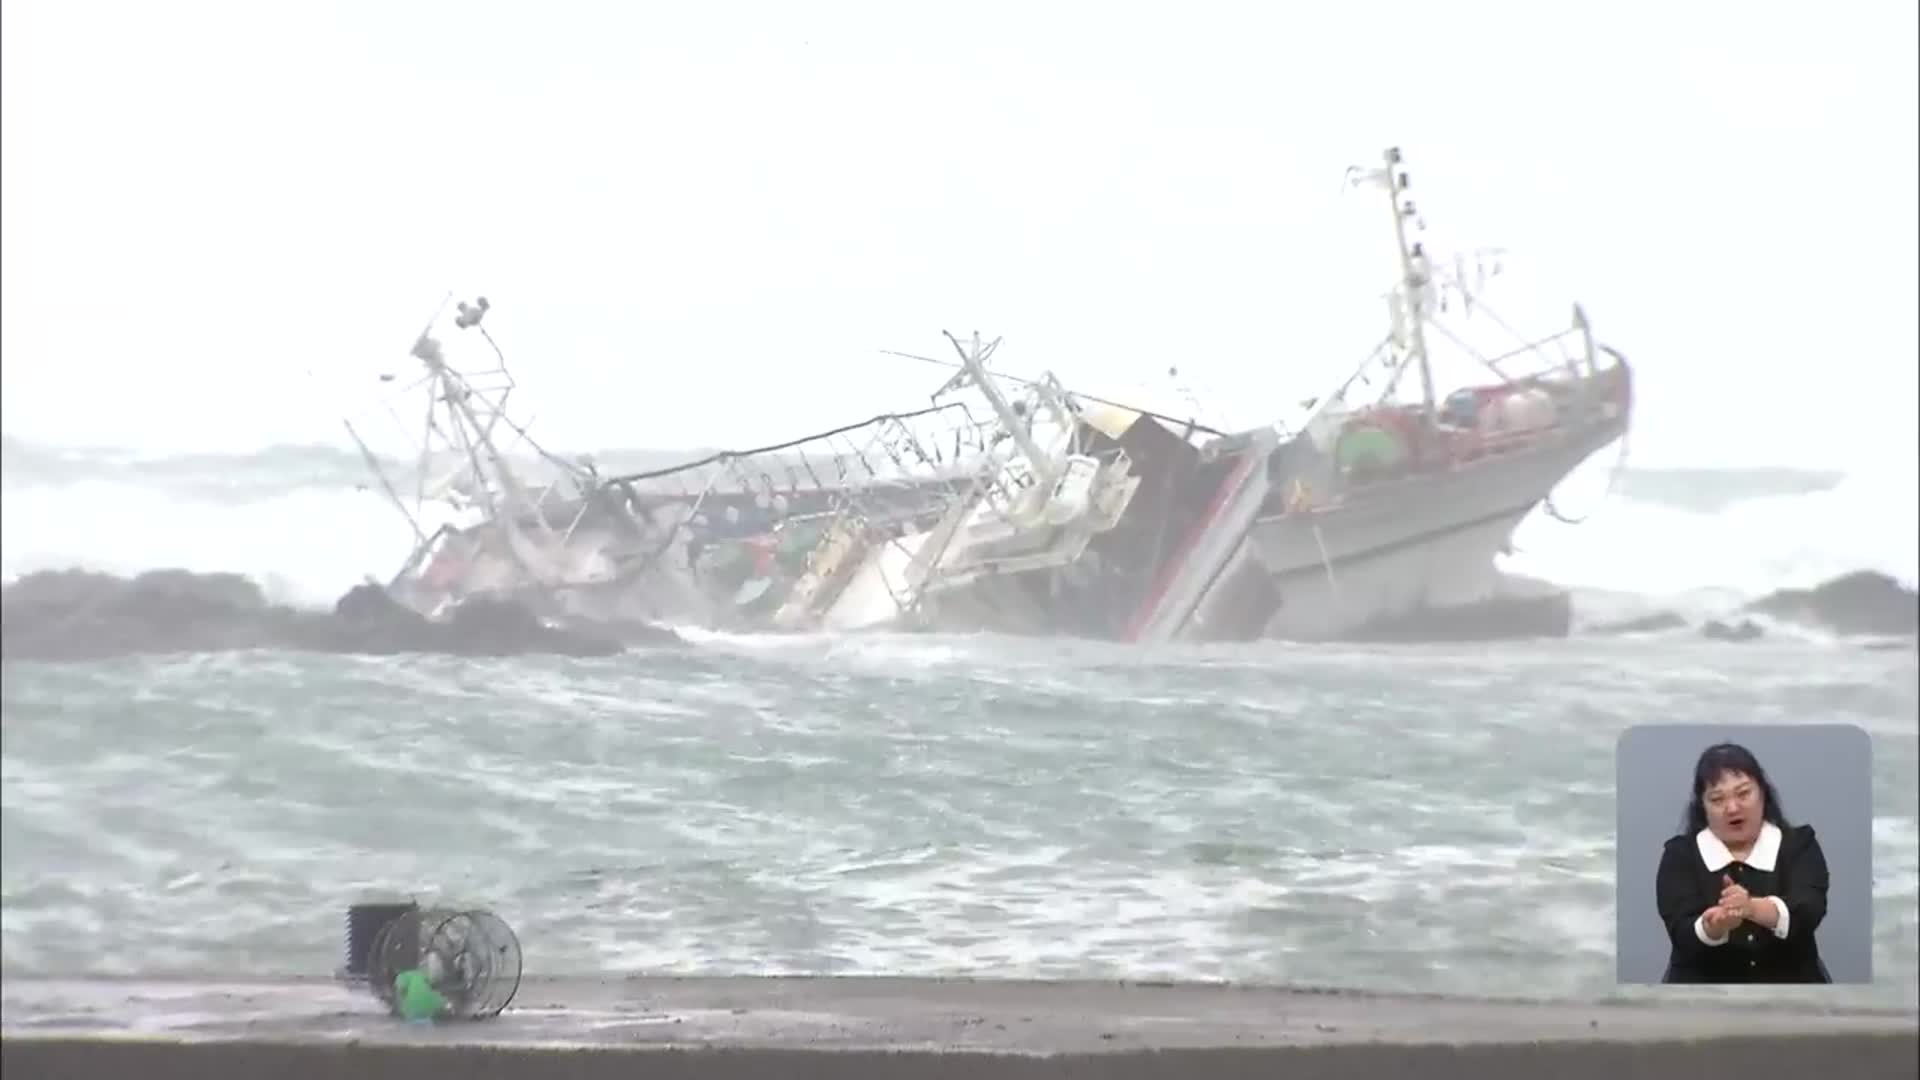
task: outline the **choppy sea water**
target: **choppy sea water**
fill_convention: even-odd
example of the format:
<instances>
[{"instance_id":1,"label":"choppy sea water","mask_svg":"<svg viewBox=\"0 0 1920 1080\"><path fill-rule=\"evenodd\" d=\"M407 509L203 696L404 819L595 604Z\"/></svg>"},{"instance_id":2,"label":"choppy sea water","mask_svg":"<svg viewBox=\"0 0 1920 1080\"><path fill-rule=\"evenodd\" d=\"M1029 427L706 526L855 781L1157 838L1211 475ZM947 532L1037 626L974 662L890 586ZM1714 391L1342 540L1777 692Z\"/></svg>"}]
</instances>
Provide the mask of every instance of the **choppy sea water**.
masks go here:
<instances>
[{"instance_id":1,"label":"choppy sea water","mask_svg":"<svg viewBox=\"0 0 1920 1080\"><path fill-rule=\"evenodd\" d=\"M1828 992L1858 1004L1916 1005L1916 882L1920 880L1920 668L1914 653L1787 639L1733 646L1691 639L1593 639L1493 647L1307 648L1277 644L1145 654L1106 644L952 637L711 638L690 649L597 660L371 659L268 654L5 667L0 940L6 973L327 974L340 966L343 906L366 896L409 894L491 906L520 932L529 973L811 973L1196 979L1521 996L1613 995L1614 744L1623 727L1640 722L1853 722L1874 736L1875 985Z\"/></svg>"}]
</instances>

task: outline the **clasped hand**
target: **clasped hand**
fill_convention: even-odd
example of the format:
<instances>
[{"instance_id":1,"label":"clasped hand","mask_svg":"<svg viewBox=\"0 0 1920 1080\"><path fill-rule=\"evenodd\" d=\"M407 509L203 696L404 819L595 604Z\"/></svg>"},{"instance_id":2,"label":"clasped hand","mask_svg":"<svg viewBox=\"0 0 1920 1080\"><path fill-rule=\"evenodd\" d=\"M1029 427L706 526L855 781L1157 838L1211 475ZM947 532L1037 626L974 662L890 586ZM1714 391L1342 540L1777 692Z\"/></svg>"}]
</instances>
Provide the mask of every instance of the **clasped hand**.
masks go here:
<instances>
[{"instance_id":1,"label":"clasped hand","mask_svg":"<svg viewBox=\"0 0 1920 1080\"><path fill-rule=\"evenodd\" d=\"M1723 890L1717 903L1703 913L1704 928L1715 937L1723 936L1743 921L1751 917L1753 898L1746 889L1733 881L1729 875L1723 875Z\"/></svg>"}]
</instances>

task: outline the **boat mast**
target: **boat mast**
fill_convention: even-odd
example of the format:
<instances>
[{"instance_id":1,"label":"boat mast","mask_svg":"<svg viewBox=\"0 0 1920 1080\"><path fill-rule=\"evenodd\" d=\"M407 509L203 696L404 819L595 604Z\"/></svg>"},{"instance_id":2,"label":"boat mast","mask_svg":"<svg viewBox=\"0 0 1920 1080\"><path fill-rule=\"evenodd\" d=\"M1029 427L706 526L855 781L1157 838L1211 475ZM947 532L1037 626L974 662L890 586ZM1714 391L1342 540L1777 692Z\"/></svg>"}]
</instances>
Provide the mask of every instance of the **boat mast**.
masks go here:
<instances>
[{"instance_id":1,"label":"boat mast","mask_svg":"<svg viewBox=\"0 0 1920 1080\"><path fill-rule=\"evenodd\" d=\"M493 422L498 418L501 404L480 395L488 414L485 423L474 406L473 398L481 392L446 360L441 343L428 332L422 332L411 354L423 363L429 374L431 391L446 410L452 431L450 439L467 461L479 499L488 518L517 536L519 529L514 518L535 508L532 499L492 438ZM462 330L475 326L490 305L482 297L473 305L461 303L455 325ZM541 531L550 534L554 531L542 514L531 514Z\"/></svg>"},{"instance_id":2,"label":"boat mast","mask_svg":"<svg viewBox=\"0 0 1920 1080\"><path fill-rule=\"evenodd\" d=\"M1403 201L1403 195L1409 186L1408 174L1398 170L1403 158L1398 147L1387 149L1384 155L1385 166L1380 175L1393 208L1395 237L1402 271L1401 291L1410 325L1411 358L1420 371L1425 423L1430 426L1435 422L1435 390L1424 333L1426 293L1430 278L1426 266L1426 258L1418 243L1408 244L1406 222L1417 213L1411 200Z\"/></svg>"},{"instance_id":3,"label":"boat mast","mask_svg":"<svg viewBox=\"0 0 1920 1080\"><path fill-rule=\"evenodd\" d=\"M983 349L978 331L973 333L971 350L964 348L950 332L943 331L960 355L963 370L990 405L997 417L1031 465L1039 482L1043 484L1053 481L1051 462L1039 449L1033 439L1027 423L1009 404L995 381L986 370L986 361L1002 339L997 339Z\"/></svg>"}]
</instances>

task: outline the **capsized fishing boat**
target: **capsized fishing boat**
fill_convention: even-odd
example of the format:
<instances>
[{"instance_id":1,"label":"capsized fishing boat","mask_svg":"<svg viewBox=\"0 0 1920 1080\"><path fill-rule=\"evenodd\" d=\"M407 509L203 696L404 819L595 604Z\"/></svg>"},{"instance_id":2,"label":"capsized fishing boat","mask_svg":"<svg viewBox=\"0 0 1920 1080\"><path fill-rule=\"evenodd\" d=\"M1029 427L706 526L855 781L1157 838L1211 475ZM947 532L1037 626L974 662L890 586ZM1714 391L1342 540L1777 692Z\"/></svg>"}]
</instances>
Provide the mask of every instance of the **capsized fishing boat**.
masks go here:
<instances>
[{"instance_id":1,"label":"capsized fishing boat","mask_svg":"<svg viewBox=\"0 0 1920 1080\"><path fill-rule=\"evenodd\" d=\"M429 406L411 509L370 451L367 459L414 526L416 549L387 588L399 600L431 616L474 595L509 595L552 616L612 623L631 619L762 632L912 628L1076 635L1134 642L1509 634L1515 604L1528 610L1526 632L1565 633L1565 596L1529 594L1496 566L1517 527L1575 467L1628 430L1632 407L1630 370L1621 354L1597 343L1579 307L1569 329L1488 357L1465 347L1486 375L1440 395L1429 335L1466 343L1442 318L1450 306L1489 318L1461 263L1450 273L1408 235L1415 216L1399 151L1387 151L1383 166L1349 173L1388 192L1401 275L1389 294L1391 333L1342 385L1285 421L1233 433L1065 388L1051 375L1025 380L988 369L999 343L947 336L959 360L930 405L774 444L605 477L588 461L548 453L505 414L511 383L502 353L481 325L487 301L458 305L453 331L481 336L499 366L470 376L449 362L433 321L413 346ZM430 530L420 507L434 500L457 511Z\"/></svg>"},{"instance_id":2,"label":"capsized fishing boat","mask_svg":"<svg viewBox=\"0 0 1920 1080\"><path fill-rule=\"evenodd\" d=\"M640 472L602 477L592 463L549 453L505 413L512 382L500 351L480 323L489 305L483 300L460 306L451 329L482 336L499 366L474 374L449 363L437 314L411 350L425 374L401 392L423 394L428 403L409 497L351 420L347 425L388 495L413 525L416 547L386 589L409 607L435 617L476 595L507 596L557 619L659 622L743 630L844 630L965 624L1015 632L1054 632L1041 580L1076 563L1096 538L1118 526L1141 483L1128 452L1118 444L1091 447L1099 423L1052 378L1012 380L1022 393L1012 395L986 367L999 342L949 340L959 354L958 371L924 409L882 416L793 440ZM979 400L941 400L965 388Z\"/></svg>"}]
</instances>

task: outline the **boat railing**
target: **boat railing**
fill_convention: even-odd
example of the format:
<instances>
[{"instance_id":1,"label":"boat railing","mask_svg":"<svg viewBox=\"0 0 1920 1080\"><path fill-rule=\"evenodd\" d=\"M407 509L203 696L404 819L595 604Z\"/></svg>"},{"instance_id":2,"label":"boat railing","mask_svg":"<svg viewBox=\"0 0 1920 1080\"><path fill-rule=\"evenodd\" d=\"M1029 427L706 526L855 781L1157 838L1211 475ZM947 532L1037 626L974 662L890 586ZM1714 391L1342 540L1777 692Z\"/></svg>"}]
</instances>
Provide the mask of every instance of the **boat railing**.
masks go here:
<instances>
[{"instance_id":1,"label":"boat railing","mask_svg":"<svg viewBox=\"0 0 1920 1080\"><path fill-rule=\"evenodd\" d=\"M864 470L867 480L911 480L920 470L903 468L908 457L919 457L903 445L894 445L892 455L875 446L878 455L891 462L897 453L904 475L890 477L861 452L869 448L849 437L868 429L898 429L937 466L946 462L944 450L936 453L931 443L936 432L942 437L957 435L964 448L966 433L987 427L973 418L964 402L952 401L909 412L882 414L857 422L773 444L745 449L719 451L697 459L664 467L607 477L606 483L624 487L643 495L691 497L697 487L715 485L709 470L717 470L738 476L754 470L759 474L749 488L781 486L768 470L775 467L786 472L791 487L824 491L862 484L863 478L853 474ZM927 421L928 432L919 431L917 421ZM808 457L808 450L813 448L821 457ZM939 420L958 420L941 427Z\"/></svg>"},{"instance_id":2,"label":"boat railing","mask_svg":"<svg viewBox=\"0 0 1920 1080\"><path fill-rule=\"evenodd\" d=\"M1402 466L1358 469L1335 467L1324 490L1288 490L1289 513L1323 512L1340 507L1346 493L1365 493L1370 498L1431 473L1478 467L1551 444L1569 441L1606 424L1623 423L1619 413L1609 413L1604 407L1609 401L1619 405L1627 391L1629 370L1623 360L1610 350L1599 350L1614 358L1615 363L1580 378L1576 384L1559 384L1574 391L1565 402L1573 408L1556 410L1552 422L1521 428L1487 431L1466 427L1442 427L1431 430L1437 437Z\"/></svg>"}]
</instances>

